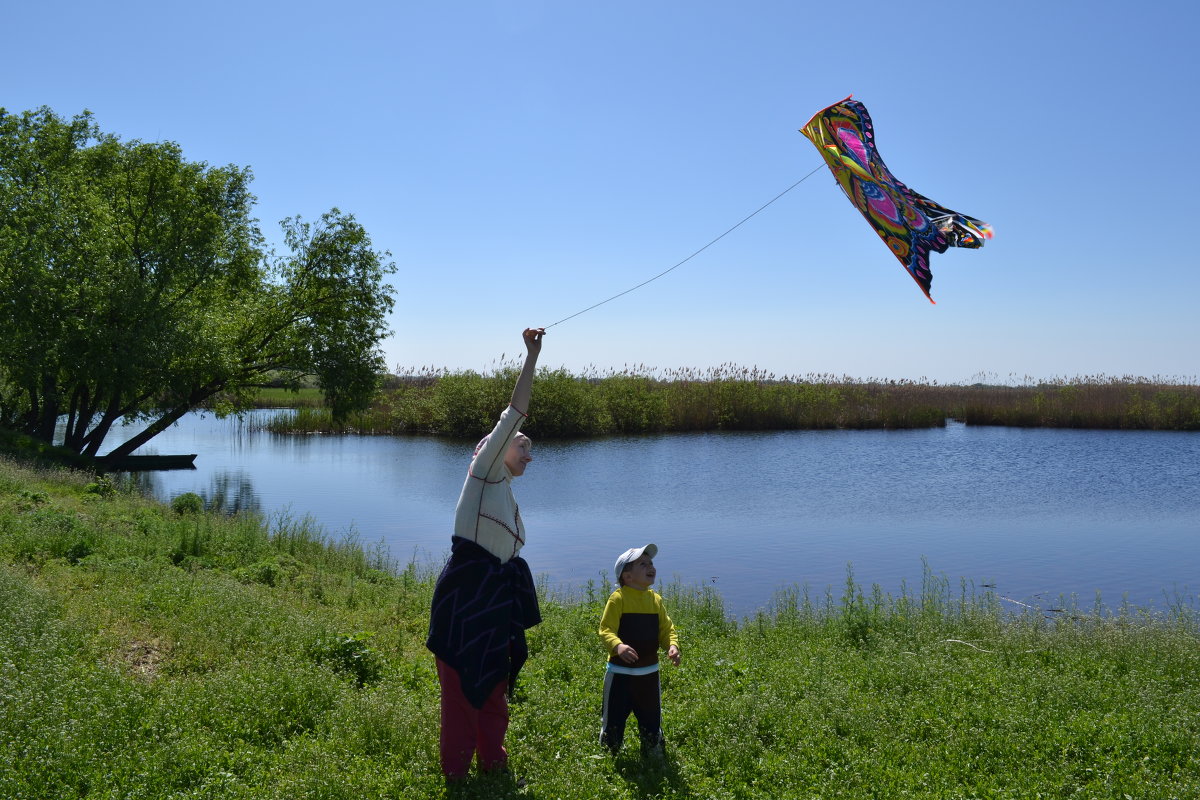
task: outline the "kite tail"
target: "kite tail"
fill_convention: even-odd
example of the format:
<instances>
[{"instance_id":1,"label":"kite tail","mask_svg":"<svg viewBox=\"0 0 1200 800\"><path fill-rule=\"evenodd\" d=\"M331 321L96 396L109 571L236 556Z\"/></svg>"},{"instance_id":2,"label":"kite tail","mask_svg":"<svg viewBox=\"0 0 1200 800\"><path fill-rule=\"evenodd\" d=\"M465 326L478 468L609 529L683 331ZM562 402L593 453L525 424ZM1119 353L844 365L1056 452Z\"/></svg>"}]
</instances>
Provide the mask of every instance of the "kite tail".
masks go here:
<instances>
[{"instance_id":1,"label":"kite tail","mask_svg":"<svg viewBox=\"0 0 1200 800\"><path fill-rule=\"evenodd\" d=\"M949 246L973 249L982 248L985 239L991 239L994 233L990 226L974 218L960 214L955 214L931 220L945 235Z\"/></svg>"},{"instance_id":2,"label":"kite tail","mask_svg":"<svg viewBox=\"0 0 1200 800\"><path fill-rule=\"evenodd\" d=\"M991 239L994 234L993 228L985 222L947 208L918 193L910 191L915 205L945 237L947 246L936 251L943 252L950 246L972 249L982 248L985 240Z\"/></svg>"}]
</instances>

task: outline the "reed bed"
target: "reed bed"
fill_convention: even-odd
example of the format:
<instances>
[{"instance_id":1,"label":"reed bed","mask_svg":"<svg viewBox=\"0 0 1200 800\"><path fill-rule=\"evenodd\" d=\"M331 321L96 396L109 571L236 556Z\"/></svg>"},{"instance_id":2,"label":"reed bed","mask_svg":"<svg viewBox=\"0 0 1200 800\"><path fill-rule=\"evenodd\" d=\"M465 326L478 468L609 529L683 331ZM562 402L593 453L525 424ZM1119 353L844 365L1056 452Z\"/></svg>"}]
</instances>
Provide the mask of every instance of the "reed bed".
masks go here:
<instances>
[{"instance_id":1,"label":"reed bed","mask_svg":"<svg viewBox=\"0 0 1200 800\"><path fill-rule=\"evenodd\" d=\"M1200 388L1195 379L1126 376L1116 377L1098 375L1028 382L1018 385L999 385L979 384L956 388L947 406L952 416L968 424L1040 427L1156 430L1200 430Z\"/></svg>"},{"instance_id":2,"label":"reed bed","mask_svg":"<svg viewBox=\"0 0 1200 800\"><path fill-rule=\"evenodd\" d=\"M311 387L292 389L277 387L265 387L258 389L250 404L255 408L321 408L324 404L324 396L320 389Z\"/></svg>"},{"instance_id":3,"label":"reed bed","mask_svg":"<svg viewBox=\"0 0 1200 800\"><path fill-rule=\"evenodd\" d=\"M752 367L725 364L715 368L660 370L640 364L603 372L590 369L576 375L564 369L540 369L535 385L536 402L524 430L540 437L564 438L672 432L822 429L904 429L942 426L948 418L973 425L1200 431L1200 386L1195 379L1092 376L1048 380L991 378L970 384L942 384L926 381L863 379L828 375L780 376ZM370 409L335 426L328 410L310 405L275 416L265 427L280 433L341 432L397 434L418 433L472 438L489 429L508 399L519 368L514 361L480 372L428 368L401 371L379 395Z\"/></svg>"},{"instance_id":4,"label":"reed bed","mask_svg":"<svg viewBox=\"0 0 1200 800\"><path fill-rule=\"evenodd\" d=\"M464 784L446 788L438 768L438 690L433 659L423 646L436 564L399 564L355 541L334 541L311 521L211 514L184 495L168 506L139 497L130 486L61 470L35 469L0 458L0 797L27 800L134 797L214 800L558 797L582 800L845 798L1190 798L1200 796L1200 692L1200 619L1183 607L1158 616L1137 610L1005 613L994 596L927 571L921 587L894 597L858 584L848 569L845 585L810 594L804 587L783 588L773 603L745 620L730 619L714 589L669 583L660 589L681 636L683 664L662 670L666 757L642 761L631 729L624 753L613 759L597 741L604 654L595 631L609 585L553 594L541 587L544 622L529 632L531 657L521 677L507 742L521 786L506 776L473 776Z\"/></svg>"}]
</instances>

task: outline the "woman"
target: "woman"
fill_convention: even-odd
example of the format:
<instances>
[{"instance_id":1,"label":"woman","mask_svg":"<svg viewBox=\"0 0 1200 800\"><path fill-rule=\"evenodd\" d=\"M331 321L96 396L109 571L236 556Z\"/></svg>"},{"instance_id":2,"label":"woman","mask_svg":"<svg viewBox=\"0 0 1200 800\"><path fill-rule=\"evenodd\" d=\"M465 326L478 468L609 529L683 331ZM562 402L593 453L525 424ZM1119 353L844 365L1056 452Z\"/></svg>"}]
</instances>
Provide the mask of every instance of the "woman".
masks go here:
<instances>
[{"instance_id":1,"label":"woman","mask_svg":"<svg viewBox=\"0 0 1200 800\"><path fill-rule=\"evenodd\" d=\"M443 774L451 781L465 776L476 753L483 772L507 768L507 752L503 745L509 719L506 692L510 693L518 672L528 655L524 631L542 620L528 563L518 555L525 542L524 526L511 487L511 479L522 475L531 459L531 440L518 431L527 415L544 328L523 331L527 354L509 403L492 432L477 445L456 509L452 553L435 586L427 646L436 656L441 695L441 734L440 751Z\"/></svg>"}]
</instances>

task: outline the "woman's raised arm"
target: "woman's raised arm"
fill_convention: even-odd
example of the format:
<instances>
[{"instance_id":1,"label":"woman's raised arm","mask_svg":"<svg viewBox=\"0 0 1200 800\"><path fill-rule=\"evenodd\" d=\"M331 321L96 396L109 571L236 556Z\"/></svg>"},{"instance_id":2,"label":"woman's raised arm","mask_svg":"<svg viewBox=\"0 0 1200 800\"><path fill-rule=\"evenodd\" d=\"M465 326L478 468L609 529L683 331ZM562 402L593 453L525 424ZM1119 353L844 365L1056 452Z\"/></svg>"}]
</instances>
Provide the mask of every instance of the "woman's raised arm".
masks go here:
<instances>
[{"instance_id":1,"label":"woman's raised arm","mask_svg":"<svg viewBox=\"0 0 1200 800\"><path fill-rule=\"evenodd\" d=\"M530 407L532 384L536 369L536 363L541 350L542 338L545 334L545 328L528 328L523 331L523 337L527 351L525 361L509 402L519 411L527 416Z\"/></svg>"}]
</instances>

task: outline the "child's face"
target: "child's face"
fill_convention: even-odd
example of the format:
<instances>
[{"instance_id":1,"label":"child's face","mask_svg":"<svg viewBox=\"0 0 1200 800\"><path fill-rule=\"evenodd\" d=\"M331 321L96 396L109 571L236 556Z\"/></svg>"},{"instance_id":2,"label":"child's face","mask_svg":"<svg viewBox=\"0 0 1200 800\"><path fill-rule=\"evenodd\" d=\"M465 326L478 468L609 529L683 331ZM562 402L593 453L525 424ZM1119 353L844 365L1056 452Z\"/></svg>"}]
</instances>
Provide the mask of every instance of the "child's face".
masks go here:
<instances>
[{"instance_id":1,"label":"child's face","mask_svg":"<svg viewBox=\"0 0 1200 800\"><path fill-rule=\"evenodd\" d=\"M636 560L627 565L622 573L622 577L624 585L643 590L648 589L653 583L656 575L656 571L651 557L644 554Z\"/></svg>"}]
</instances>

